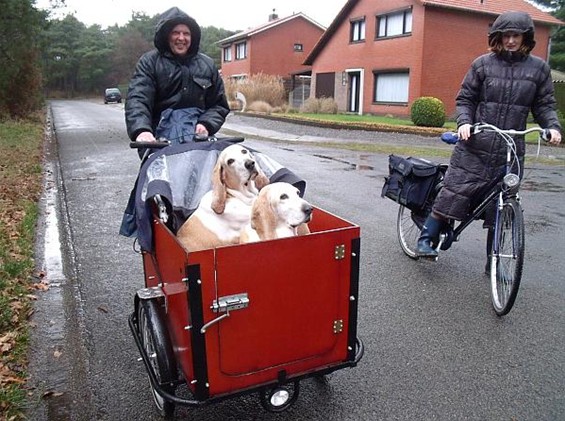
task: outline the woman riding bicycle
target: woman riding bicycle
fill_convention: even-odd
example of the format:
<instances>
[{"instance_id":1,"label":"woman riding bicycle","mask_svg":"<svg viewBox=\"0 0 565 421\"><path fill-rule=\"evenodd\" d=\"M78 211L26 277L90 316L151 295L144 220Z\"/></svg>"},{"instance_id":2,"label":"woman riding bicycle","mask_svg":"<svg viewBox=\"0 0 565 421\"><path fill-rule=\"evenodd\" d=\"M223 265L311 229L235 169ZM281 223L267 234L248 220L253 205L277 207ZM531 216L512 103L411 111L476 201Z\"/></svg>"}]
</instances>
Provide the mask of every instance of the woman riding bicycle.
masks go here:
<instances>
[{"instance_id":1,"label":"woman riding bicycle","mask_svg":"<svg viewBox=\"0 0 565 421\"><path fill-rule=\"evenodd\" d=\"M448 219L461 220L468 214L474 201L489 187L490 180L497 180L504 173L506 161L506 144L496 140L497 133L482 132L472 136L471 130L474 123L488 123L503 129L525 130L530 110L535 120L541 127L551 129L551 144L561 143L561 127L557 116L553 85L548 64L541 59L530 54L535 45L533 21L527 13L510 11L502 14L496 19L488 35L490 52L475 59L465 77L456 99L458 136L461 141L455 146L445 178L443 187L434 202L432 212L425 222L417 246L417 254L421 257L435 258L439 254L435 248L441 229ZM490 230L487 239L487 259L489 255L492 238L492 212L486 212L484 226ZM523 135L515 138L519 158L522 162L525 154L525 143Z\"/></svg>"}]
</instances>

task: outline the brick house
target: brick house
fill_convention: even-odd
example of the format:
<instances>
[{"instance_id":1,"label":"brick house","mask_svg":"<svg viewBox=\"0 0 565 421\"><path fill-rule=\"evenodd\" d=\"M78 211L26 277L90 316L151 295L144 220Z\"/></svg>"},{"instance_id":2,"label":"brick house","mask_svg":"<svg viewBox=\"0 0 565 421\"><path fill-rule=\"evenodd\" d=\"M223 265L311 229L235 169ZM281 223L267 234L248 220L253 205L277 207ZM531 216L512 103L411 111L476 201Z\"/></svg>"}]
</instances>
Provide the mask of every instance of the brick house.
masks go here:
<instances>
[{"instance_id":1,"label":"brick house","mask_svg":"<svg viewBox=\"0 0 565 421\"><path fill-rule=\"evenodd\" d=\"M488 45L487 36L489 28L500 13L510 10L525 11L531 15L535 23L537 44L532 53L544 59L549 58L549 42L552 28L562 22L523 0L349 0L344 6L303 63L312 66L312 78L311 97L333 97L337 102L339 111L363 114L409 116L412 102L422 96L434 96L444 101L448 117L454 113L456 93L473 59L487 51Z\"/></svg>"},{"instance_id":2,"label":"brick house","mask_svg":"<svg viewBox=\"0 0 565 421\"><path fill-rule=\"evenodd\" d=\"M221 69L223 78L241 78L260 73L279 76L285 80L290 81L293 75L308 72L311 68L303 64L306 57L325 31L325 27L317 23L302 13L297 13L281 19L274 12L269 18L268 22L260 26L243 31L219 41L218 44L222 50L222 58Z\"/></svg>"}]
</instances>

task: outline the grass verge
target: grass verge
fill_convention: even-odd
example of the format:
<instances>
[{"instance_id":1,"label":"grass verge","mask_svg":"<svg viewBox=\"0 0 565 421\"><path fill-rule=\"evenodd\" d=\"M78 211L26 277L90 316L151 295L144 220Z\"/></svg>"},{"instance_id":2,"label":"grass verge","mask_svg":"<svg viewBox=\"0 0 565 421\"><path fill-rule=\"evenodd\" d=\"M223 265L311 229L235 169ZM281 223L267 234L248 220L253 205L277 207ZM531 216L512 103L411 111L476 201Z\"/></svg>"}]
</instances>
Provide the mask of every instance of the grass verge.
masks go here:
<instances>
[{"instance_id":1,"label":"grass verge","mask_svg":"<svg viewBox=\"0 0 565 421\"><path fill-rule=\"evenodd\" d=\"M35 229L38 213L38 203L42 186L42 168L41 170L44 120L39 115L29 121L16 121L0 122L0 155L2 159L0 166L0 234L0 420L24 420L23 414L26 397L25 385L27 373L27 353L29 342L29 317L32 311L34 285L32 278L35 266L33 258Z\"/></svg>"}]
</instances>

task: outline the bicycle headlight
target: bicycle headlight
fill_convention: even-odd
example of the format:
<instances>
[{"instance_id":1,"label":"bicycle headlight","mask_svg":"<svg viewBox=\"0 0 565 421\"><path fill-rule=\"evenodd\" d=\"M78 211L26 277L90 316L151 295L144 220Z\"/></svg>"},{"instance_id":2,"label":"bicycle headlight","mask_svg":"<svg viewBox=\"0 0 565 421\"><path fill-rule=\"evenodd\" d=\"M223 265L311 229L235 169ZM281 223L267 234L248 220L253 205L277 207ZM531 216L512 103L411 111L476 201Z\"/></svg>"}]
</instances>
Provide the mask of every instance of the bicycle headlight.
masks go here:
<instances>
[{"instance_id":1,"label":"bicycle headlight","mask_svg":"<svg viewBox=\"0 0 565 421\"><path fill-rule=\"evenodd\" d=\"M518 186L520 182L520 179L518 175L512 173L508 173L510 174L505 175L503 181L503 182L508 188L512 188Z\"/></svg>"}]
</instances>

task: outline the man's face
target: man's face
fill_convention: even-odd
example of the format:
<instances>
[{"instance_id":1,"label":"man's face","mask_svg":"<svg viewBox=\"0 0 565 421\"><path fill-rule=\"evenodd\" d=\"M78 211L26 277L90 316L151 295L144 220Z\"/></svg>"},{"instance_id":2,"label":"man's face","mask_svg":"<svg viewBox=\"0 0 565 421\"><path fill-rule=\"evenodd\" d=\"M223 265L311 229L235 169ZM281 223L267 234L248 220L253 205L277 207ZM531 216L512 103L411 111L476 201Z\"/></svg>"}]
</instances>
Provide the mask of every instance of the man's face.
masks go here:
<instances>
[{"instance_id":1,"label":"man's face","mask_svg":"<svg viewBox=\"0 0 565 421\"><path fill-rule=\"evenodd\" d=\"M169 34L169 47L173 54L177 55L182 56L186 55L190 47L191 43L191 34L190 30L187 25L183 24L178 24L173 28Z\"/></svg>"}]
</instances>

